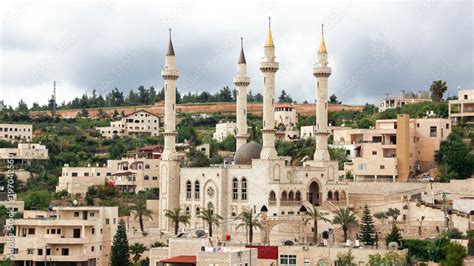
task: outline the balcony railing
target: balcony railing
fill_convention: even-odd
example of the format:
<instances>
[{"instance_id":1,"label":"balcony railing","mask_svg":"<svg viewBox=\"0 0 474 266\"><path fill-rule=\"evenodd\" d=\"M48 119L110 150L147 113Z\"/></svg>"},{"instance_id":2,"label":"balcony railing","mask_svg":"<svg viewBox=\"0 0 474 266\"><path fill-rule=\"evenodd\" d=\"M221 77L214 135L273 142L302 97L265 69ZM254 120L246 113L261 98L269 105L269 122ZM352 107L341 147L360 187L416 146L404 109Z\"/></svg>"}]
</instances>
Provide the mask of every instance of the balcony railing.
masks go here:
<instances>
[{"instance_id":1,"label":"balcony railing","mask_svg":"<svg viewBox=\"0 0 474 266\"><path fill-rule=\"evenodd\" d=\"M282 200L281 202L280 200L280 206L301 206L302 202L300 199L299 201L293 200L295 201L285 200L287 201Z\"/></svg>"}]
</instances>

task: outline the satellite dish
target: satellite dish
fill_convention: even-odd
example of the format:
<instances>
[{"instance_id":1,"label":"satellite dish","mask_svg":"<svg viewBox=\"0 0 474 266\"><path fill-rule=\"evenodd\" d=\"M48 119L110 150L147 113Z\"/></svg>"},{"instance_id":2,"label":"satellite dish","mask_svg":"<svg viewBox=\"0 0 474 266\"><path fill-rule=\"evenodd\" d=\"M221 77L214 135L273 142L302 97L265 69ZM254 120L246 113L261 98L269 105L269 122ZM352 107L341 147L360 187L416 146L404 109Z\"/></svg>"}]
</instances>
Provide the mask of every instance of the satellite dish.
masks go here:
<instances>
[{"instance_id":1,"label":"satellite dish","mask_svg":"<svg viewBox=\"0 0 474 266\"><path fill-rule=\"evenodd\" d=\"M397 250L398 250L399 246L397 242L390 242L388 245L388 249L392 251Z\"/></svg>"},{"instance_id":2,"label":"satellite dish","mask_svg":"<svg viewBox=\"0 0 474 266\"><path fill-rule=\"evenodd\" d=\"M207 233L203 230L196 230L195 233L198 238L204 237L206 234Z\"/></svg>"},{"instance_id":3,"label":"satellite dish","mask_svg":"<svg viewBox=\"0 0 474 266\"><path fill-rule=\"evenodd\" d=\"M293 246L294 244L294 242L290 240L286 240L284 243L285 246Z\"/></svg>"}]
</instances>

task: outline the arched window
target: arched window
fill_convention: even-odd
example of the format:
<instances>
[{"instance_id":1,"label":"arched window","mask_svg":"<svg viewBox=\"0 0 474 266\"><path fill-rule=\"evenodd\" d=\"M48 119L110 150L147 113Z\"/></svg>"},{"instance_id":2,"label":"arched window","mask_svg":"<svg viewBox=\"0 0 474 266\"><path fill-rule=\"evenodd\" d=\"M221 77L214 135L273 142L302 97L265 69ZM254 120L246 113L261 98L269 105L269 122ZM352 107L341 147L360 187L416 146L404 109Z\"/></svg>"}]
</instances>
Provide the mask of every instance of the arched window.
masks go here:
<instances>
[{"instance_id":1,"label":"arched window","mask_svg":"<svg viewBox=\"0 0 474 266\"><path fill-rule=\"evenodd\" d=\"M149 164L145 164L145 169L149 169L150 168Z\"/></svg>"},{"instance_id":2,"label":"arched window","mask_svg":"<svg viewBox=\"0 0 474 266\"><path fill-rule=\"evenodd\" d=\"M339 193L340 192L336 191L334 193L334 199L335 201L339 201Z\"/></svg>"},{"instance_id":3,"label":"arched window","mask_svg":"<svg viewBox=\"0 0 474 266\"><path fill-rule=\"evenodd\" d=\"M327 195L328 200L332 200L333 199L333 195L332 191L329 191Z\"/></svg>"},{"instance_id":4,"label":"arched window","mask_svg":"<svg viewBox=\"0 0 474 266\"><path fill-rule=\"evenodd\" d=\"M209 208L211 215L213 215L214 207L212 203L210 202L208 202L207 207L208 210Z\"/></svg>"},{"instance_id":5,"label":"arched window","mask_svg":"<svg viewBox=\"0 0 474 266\"><path fill-rule=\"evenodd\" d=\"M233 199L234 201L238 200L238 182L237 178L234 178L232 184Z\"/></svg>"},{"instance_id":6,"label":"arched window","mask_svg":"<svg viewBox=\"0 0 474 266\"><path fill-rule=\"evenodd\" d=\"M196 215L199 215L200 213L200 208L198 207L196 207Z\"/></svg>"},{"instance_id":7,"label":"arched window","mask_svg":"<svg viewBox=\"0 0 474 266\"><path fill-rule=\"evenodd\" d=\"M269 201L271 202L275 202L276 200L276 195L274 191L271 191L269 195Z\"/></svg>"},{"instance_id":8,"label":"arched window","mask_svg":"<svg viewBox=\"0 0 474 266\"><path fill-rule=\"evenodd\" d=\"M200 185L199 181L195 181L195 186L194 190L195 192L194 197L195 199L199 199L200 197Z\"/></svg>"},{"instance_id":9,"label":"arched window","mask_svg":"<svg viewBox=\"0 0 474 266\"><path fill-rule=\"evenodd\" d=\"M190 208L188 207L187 206L185 210L186 214L190 214Z\"/></svg>"},{"instance_id":10,"label":"arched window","mask_svg":"<svg viewBox=\"0 0 474 266\"><path fill-rule=\"evenodd\" d=\"M192 197L192 186L191 181L187 181L186 186L186 199L191 199Z\"/></svg>"},{"instance_id":11,"label":"arched window","mask_svg":"<svg viewBox=\"0 0 474 266\"><path fill-rule=\"evenodd\" d=\"M145 175L144 178L144 180L149 180L149 176L147 175Z\"/></svg>"},{"instance_id":12,"label":"arched window","mask_svg":"<svg viewBox=\"0 0 474 266\"><path fill-rule=\"evenodd\" d=\"M287 192L285 191L283 191L281 195L281 202L286 202L288 199Z\"/></svg>"},{"instance_id":13,"label":"arched window","mask_svg":"<svg viewBox=\"0 0 474 266\"><path fill-rule=\"evenodd\" d=\"M295 200L297 201L301 201L301 192L299 191L297 191L295 195Z\"/></svg>"},{"instance_id":14,"label":"arched window","mask_svg":"<svg viewBox=\"0 0 474 266\"><path fill-rule=\"evenodd\" d=\"M247 200L247 183L246 178L242 178L241 185L241 199L243 200Z\"/></svg>"},{"instance_id":15,"label":"arched window","mask_svg":"<svg viewBox=\"0 0 474 266\"><path fill-rule=\"evenodd\" d=\"M290 201L294 201L294 192L292 191L290 191L288 196L288 200Z\"/></svg>"}]
</instances>

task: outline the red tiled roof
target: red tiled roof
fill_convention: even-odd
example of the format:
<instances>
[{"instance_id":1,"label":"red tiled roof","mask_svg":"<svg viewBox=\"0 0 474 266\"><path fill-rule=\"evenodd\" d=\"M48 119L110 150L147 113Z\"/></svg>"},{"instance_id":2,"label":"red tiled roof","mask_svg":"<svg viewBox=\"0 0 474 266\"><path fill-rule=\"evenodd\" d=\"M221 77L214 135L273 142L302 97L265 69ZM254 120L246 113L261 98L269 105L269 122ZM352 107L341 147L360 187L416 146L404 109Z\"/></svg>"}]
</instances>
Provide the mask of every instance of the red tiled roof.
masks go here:
<instances>
[{"instance_id":1,"label":"red tiled roof","mask_svg":"<svg viewBox=\"0 0 474 266\"><path fill-rule=\"evenodd\" d=\"M294 106L290 104L279 104L275 105L275 108L293 108Z\"/></svg>"},{"instance_id":2,"label":"red tiled roof","mask_svg":"<svg viewBox=\"0 0 474 266\"><path fill-rule=\"evenodd\" d=\"M175 257L174 257L162 260L159 262L168 263L196 263L196 256L177 256Z\"/></svg>"}]
</instances>

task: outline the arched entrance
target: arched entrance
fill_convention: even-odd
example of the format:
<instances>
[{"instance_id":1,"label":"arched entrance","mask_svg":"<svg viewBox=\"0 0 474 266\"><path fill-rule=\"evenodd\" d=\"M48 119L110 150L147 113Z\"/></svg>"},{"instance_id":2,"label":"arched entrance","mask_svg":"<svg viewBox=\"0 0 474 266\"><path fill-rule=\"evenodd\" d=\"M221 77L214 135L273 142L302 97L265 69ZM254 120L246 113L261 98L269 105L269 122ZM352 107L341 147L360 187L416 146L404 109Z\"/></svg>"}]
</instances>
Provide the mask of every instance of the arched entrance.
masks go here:
<instances>
[{"instance_id":1,"label":"arched entrance","mask_svg":"<svg viewBox=\"0 0 474 266\"><path fill-rule=\"evenodd\" d=\"M319 206L321 203L320 189L318 183L315 181L314 181L310 184L309 188L308 197L308 202L315 206Z\"/></svg>"}]
</instances>

